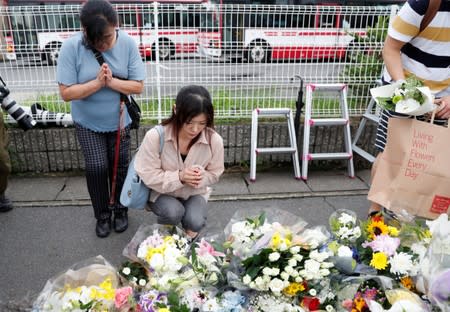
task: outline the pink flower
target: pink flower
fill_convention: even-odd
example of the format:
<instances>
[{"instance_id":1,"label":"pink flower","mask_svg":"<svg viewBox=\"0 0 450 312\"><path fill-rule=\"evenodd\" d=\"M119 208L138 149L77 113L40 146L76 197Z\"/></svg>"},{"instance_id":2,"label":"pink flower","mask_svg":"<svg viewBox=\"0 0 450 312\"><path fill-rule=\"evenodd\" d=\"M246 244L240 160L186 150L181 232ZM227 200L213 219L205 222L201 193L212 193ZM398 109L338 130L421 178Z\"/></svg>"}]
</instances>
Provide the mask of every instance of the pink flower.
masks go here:
<instances>
[{"instance_id":1,"label":"pink flower","mask_svg":"<svg viewBox=\"0 0 450 312\"><path fill-rule=\"evenodd\" d=\"M133 291L132 287L128 286L129 287L124 287L116 290L115 295L115 307L119 309L123 307L124 305L128 303L128 299L131 294L132 296Z\"/></svg>"},{"instance_id":2,"label":"pink flower","mask_svg":"<svg viewBox=\"0 0 450 312\"><path fill-rule=\"evenodd\" d=\"M373 241L369 242L365 242L361 245L365 248L369 247L375 252L382 252L389 256L390 256L394 255L396 250L400 244L400 239L395 237L391 237L391 236L384 234L380 234L382 235L377 235Z\"/></svg>"},{"instance_id":3,"label":"pink flower","mask_svg":"<svg viewBox=\"0 0 450 312\"><path fill-rule=\"evenodd\" d=\"M196 248L196 251L199 256L203 257L209 255L213 256L214 257L224 257L225 255L224 253L216 251L213 246L209 243L203 238L201 240L198 244L199 248Z\"/></svg>"},{"instance_id":4,"label":"pink flower","mask_svg":"<svg viewBox=\"0 0 450 312\"><path fill-rule=\"evenodd\" d=\"M353 306L353 300L351 299L346 299L342 301L342 307L348 311L352 311L351 310Z\"/></svg>"}]
</instances>

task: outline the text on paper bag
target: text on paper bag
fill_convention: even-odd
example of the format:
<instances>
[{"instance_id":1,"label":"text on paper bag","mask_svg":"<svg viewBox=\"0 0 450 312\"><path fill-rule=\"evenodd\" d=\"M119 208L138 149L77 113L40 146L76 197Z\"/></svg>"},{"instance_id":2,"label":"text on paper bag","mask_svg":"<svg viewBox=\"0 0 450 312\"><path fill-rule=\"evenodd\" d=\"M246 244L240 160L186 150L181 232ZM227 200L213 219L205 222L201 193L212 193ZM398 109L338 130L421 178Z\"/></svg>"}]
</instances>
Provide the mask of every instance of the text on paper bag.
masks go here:
<instances>
[{"instance_id":1,"label":"text on paper bag","mask_svg":"<svg viewBox=\"0 0 450 312\"><path fill-rule=\"evenodd\" d=\"M429 163L435 163L435 156L428 152L429 146L434 143L434 135L429 134L413 129L413 135L411 145L411 149L409 153L409 157L405 171L405 176L410 178L414 181L419 175L419 174L427 169Z\"/></svg>"}]
</instances>

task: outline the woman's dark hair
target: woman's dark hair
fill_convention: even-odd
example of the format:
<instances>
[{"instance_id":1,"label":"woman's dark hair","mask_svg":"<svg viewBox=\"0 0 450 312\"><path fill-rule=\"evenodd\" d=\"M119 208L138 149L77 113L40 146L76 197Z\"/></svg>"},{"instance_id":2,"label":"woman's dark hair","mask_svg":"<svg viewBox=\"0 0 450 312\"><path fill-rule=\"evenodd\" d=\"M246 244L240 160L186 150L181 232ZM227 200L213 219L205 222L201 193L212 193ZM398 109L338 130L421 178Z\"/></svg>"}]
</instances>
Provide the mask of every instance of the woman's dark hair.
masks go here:
<instances>
[{"instance_id":1,"label":"woman's dark hair","mask_svg":"<svg viewBox=\"0 0 450 312\"><path fill-rule=\"evenodd\" d=\"M162 122L162 125L173 124L175 133L179 132L185 123L191 121L196 115L205 114L207 119L206 127L214 128L214 111L211 97L207 89L201 86L194 85L190 85L182 88L178 93L176 98L175 109L170 117Z\"/></svg>"},{"instance_id":2,"label":"woman's dark hair","mask_svg":"<svg viewBox=\"0 0 450 312\"><path fill-rule=\"evenodd\" d=\"M108 1L102 0L88 0L83 6L80 12L80 21L85 33L85 45L90 46L94 46L98 43L102 41L103 37L110 26L118 26L118 17L116 12L112 6Z\"/></svg>"}]
</instances>

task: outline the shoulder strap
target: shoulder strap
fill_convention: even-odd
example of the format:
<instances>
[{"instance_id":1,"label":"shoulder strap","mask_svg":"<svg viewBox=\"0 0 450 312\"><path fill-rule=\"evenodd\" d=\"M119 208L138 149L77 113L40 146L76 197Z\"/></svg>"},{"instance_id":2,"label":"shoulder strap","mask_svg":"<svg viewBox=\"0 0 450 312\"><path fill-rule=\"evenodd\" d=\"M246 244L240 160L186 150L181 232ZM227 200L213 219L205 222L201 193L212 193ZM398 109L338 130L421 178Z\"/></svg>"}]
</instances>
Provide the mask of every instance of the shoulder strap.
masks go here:
<instances>
[{"instance_id":1,"label":"shoulder strap","mask_svg":"<svg viewBox=\"0 0 450 312\"><path fill-rule=\"evenodd\" d=\"M99 64L101 65L105 62L102 53L95 49L96 48L91 48Z\"/></svg>"},{"instance_id":2,"label":"shoulder strap","mask_svg":"<svg viewBox=\"0 0 450 312\"><path fill-rule=\"evenodd\" d=\"M429 4L425 14L420 25L420 32L422 32L430 23L436 15L440 7L441 1L442 0L429 0Z\"/></svg>"},{"instance_id":3,"label":"shoulder strap","mask_svg":"<svg viewBox=\"0 0 450 312\"><path fill-rule=\"evenodd\" d=\"M161 154L163 149L164 143L164 127L161 125L156 125L155 127L158 132L160 136L160 148L159 153Z\"/></svg>"}]
</instances>

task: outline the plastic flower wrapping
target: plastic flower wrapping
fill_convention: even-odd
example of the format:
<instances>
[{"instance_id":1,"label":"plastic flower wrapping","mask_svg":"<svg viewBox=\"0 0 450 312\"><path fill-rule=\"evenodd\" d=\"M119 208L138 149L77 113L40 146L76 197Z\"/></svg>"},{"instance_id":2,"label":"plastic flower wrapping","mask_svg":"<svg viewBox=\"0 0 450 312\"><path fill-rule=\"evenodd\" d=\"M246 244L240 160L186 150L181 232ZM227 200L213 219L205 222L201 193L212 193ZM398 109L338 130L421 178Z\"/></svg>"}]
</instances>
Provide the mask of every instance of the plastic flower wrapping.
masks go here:
<instances>
[{"instance_id":1,"label":"plastic flower wrapping","mask_svg":"<svg viewBox=\"0 0 450 312\"><path fill-rule=\"evenodd\" d=\"M210 233L193 243L188 241L180 229L161 225L141 225L122 253L129 259L121 263L117 269L100 256L76 264L47 282L34 304L33 311L56 311L167 312L214 311L223 312L290 311L365 312L402 311L414 312L449 311L450 301L450 222L445 214L433 221L414 219L407 222L385 214L374 216L367 220L359 220L353 211L342 209L331 214L328 225L310 226L300 217L279 209L263 209L249 208L236 212L221 233Z\"/></svg>"},{"instance_id":2,"label":"plastic flower wrapping","mask_svg":"<svg viewBox=\"0 0 450 312\"><path fill-rule=\"evenodd\" d=\"M434 97L428 87L424 87L423 83L414 76L410 76L404 81L399 81L392 84L370 89L371 94L377 104L384 109L390 110L399 113L418 116L419 115L423 115L432 111L436 108L434 101Z\"/></svg>"},{"instance_id":3,"label":"plastic flower wrapping","mask_svg":"<svg viewBox=\"0 0 450 312\"><path fill-rule=\"evenodd\" d=\"M32 308L36 311L52 311L56 312L83 311L104 311L113 309L116 291L119 285L116 269L101 256L93 258L77 263L68 269L49 280L47 282L34 304Z\"/></svg>"}]
</instances>

